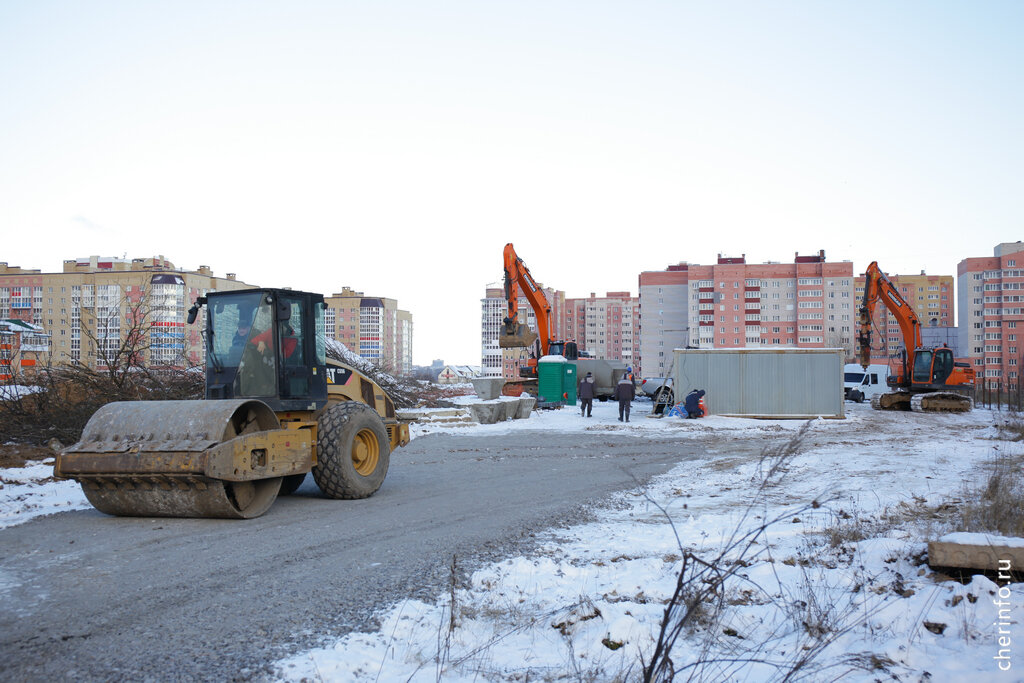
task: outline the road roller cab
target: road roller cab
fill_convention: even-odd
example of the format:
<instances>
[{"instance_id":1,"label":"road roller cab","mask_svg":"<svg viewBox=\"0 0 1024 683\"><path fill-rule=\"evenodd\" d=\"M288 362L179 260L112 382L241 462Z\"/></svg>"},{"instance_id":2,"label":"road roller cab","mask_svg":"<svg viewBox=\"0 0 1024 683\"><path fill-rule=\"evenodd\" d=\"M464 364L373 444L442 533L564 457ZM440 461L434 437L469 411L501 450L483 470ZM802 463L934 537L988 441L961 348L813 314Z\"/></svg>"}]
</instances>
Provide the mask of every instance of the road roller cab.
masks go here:
<instances>
[{"instance_id":1,"label":"road roller cab","mask_svg":"<svg viewBox=\"0 0 1024 683\"><path fill-rule=\"evenodd\" d=\"M324 335L324 303L322 295L288 290L260 289L215 293L200 298L189 314L190 322L194 320L201 304L206 304L206 398L212 400L243 398L258 398L277 412L292 410L317 410L327 403L326 353Z\"/></svg>"},{"instance_id":2,"label":"road roller cab","mask_svg":"<svg viewBox=\"0 0 1024 683\"><path fill-rule=\"evenodd\" d=\"M295 491L310 471L322 492L330 498L366 498L378 490L388 472L391 449L409 443L408 426L395 419L394 404L381 387L353 367L326 357L323 295L290 290L256 289L212 293L198 299L187 317L192 325L205 305L206 401L131 401L106 404L90 418L79 441L56 456L54 475L79 481L87 498L98 509L112 515L249 518L263 514L278 496Z\"/></svg>"}]
</instances>

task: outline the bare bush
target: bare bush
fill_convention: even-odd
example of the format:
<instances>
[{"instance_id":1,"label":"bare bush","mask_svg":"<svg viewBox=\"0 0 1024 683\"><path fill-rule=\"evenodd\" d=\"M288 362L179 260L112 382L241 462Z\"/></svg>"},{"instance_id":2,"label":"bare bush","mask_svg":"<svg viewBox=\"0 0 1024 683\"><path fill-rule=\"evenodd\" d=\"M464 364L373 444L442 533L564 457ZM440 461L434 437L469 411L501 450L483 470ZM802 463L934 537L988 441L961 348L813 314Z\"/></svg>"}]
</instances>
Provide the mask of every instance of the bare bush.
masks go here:
<instances>
[{"instance_id":1,"label":"bare bush","mask_svg":"<svg viewBox=\"0 0 1024 683\"><path fill-rule=\"evenodd\" d=\"M194 366L180 351L170 364L156 366L149 362L157 329L149 294L126 294L118 298L83 307L80 329L83 345L95 354L84 362L55 366L52 360L32 373L12 377L6 385L0 387L0 431L8 440L41 445L56 439L64 445L77 441L87 421L101 406L114 401L147 400L198 399L204 396L205 378L202 368Z\"/></svg>"},{"instance_id":2,"label":"bare bush","mask_svg":"<svg viewBox=\"0 0 1024 683\"><path fill-rule=\"evenodd\" d=\"M20 378L17 392L11 384L0 395L0 432L9 440L25 443L43 445L55 439L65 445L77 441L90 417L102 406L114 401L147 400L201 399L204 394L204 376L201 372L190 369L129 373L119 376L82 366L48 367L28 377Z\"/></svg>"},{"instance_id":3,"label":"bare bush","mask_svg":"<svg viewBox=\"0 0 1024 683\"><path fill-rule=\"evenodd\" d=\"M834 641L868 618L853 595L837 600L843 590L824 584L820 577L810 578L806 567L813 563L813 556L792 561L801 567L803 580L795 591L770 592L747 578L742 570L768 552L765 534L775 524L823 505L819 499L770 517L767 513L767 492L781 484L793 458L799 453L810 422L784 443L765 447L756 466L756 491L733 531L717 551L705 558L679 544L683 557L673 594L668 601L649 661L643 663L643 681L667 682L682 674L687 680L730 680L739 675L743 667L754 665L765 668L769 680L793 680L822 673L822 667L813 667L814 660ZM781 622L755 633L742 634L739 627L727 621L728 605L754 603L775 605L777 613L789 616L788 622ZM679 666L671 658L681 638L693 635L698 629L705 632L695 659ZM785 638L797 640L788 657L768 655L772 645ZM761 507L763 515L753 514Z\"/></svg>"}]
</instances>

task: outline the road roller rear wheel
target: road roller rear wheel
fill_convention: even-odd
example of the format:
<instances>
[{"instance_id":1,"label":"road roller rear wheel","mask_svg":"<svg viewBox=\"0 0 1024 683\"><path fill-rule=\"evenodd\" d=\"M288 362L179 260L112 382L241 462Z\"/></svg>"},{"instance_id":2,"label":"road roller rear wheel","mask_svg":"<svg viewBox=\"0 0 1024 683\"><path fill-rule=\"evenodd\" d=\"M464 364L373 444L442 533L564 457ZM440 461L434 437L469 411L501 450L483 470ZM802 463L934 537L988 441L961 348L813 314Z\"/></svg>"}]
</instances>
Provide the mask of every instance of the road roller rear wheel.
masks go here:
<instances>
[{"instance_id":1,"label":"road roller rear wheel","mask_svg":"<svg viewBox=\"0 0 1024 683\"><path fill-rule=\"evenodd\" d=\"M312 470L315 481L323 493L328 497L342 499L355 499L369 497L381 487L389 468L390 444L386 429L378 414L366 404L351 401L331 405L323 412L318 422L317 464Z\"/></svg>"}]
</instances>

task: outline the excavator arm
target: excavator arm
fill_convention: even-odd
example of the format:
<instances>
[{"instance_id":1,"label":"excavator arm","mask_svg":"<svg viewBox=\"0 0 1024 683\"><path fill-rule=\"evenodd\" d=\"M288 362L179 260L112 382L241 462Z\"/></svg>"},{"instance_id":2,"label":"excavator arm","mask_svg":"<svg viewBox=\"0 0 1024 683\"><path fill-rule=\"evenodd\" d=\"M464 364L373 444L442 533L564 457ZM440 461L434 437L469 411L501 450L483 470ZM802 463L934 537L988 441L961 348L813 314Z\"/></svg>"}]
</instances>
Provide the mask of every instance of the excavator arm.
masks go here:
<instances>
[{"instance_id":1,"label":"excavator arm","mask_svg":"<svg viewBox=\"0 0 1024 683\"><path fill-rule=\"evenodd\" d=\"M872 262L866 270L864 293L859 312L858 322L859 326L858 341L860 346L858 360L865 371L870 363L872 317L879 302L895 317L900 328L907 353L911 355L922 346L921 322L911 307L903 298L892 283L879 268L877 262Z\"/></svg>"},{"instance_id":2,"label":"excavator arm","mask_svg":"<svg viewBox=\"0 0 1024 683\"><path fill-rule=\"evenodd\" d=\"M500 348L531 347L540 335L541 355L547 354L551 337L551 307L545 295L530 273L524 262L517 255L512 244L508 243L504 248L504 287L508 310L498 340ZM518 313L520 291L526 298L535 313L538 333L532 332L526 325L519 322Z\"/></svg>"}]
</instances>

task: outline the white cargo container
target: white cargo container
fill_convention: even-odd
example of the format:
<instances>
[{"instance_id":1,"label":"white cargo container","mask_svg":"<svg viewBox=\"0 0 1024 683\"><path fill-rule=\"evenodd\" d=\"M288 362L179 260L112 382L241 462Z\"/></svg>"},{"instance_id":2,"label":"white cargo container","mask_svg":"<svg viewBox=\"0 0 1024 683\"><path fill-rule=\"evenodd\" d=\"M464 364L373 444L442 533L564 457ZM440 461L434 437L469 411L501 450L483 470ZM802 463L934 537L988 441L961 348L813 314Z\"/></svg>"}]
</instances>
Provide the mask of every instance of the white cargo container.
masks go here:
<instances>
[{"instance_id":1,"label":"white cargo container","mask_svg":"<svg viewBox=\"0 0 1024 683\"><path fill-rule=\"evenodd\" d=\"M705 389L704 399L708 414L769 418L844 417L843 359L845 352L841 349L676 349L672 375L678 402L692 389Z\"/></svg>"}]
</instances>

